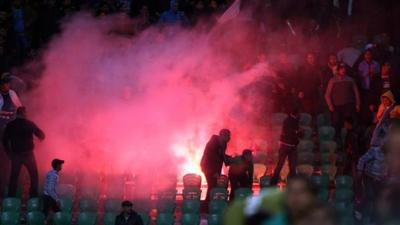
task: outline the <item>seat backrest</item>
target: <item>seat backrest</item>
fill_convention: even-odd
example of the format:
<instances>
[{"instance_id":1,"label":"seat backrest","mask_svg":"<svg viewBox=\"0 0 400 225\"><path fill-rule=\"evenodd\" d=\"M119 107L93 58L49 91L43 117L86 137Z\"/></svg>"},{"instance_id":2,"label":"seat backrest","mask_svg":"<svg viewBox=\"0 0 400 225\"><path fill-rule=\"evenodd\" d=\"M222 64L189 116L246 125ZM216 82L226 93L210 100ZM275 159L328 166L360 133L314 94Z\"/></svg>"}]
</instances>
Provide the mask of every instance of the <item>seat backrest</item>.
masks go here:
<instances>
[{"instance_id":1,"label":"seat backrest","mask_svg":"<svg viewBox=\"0 0 400 225\"><path fill-rule=\"evenodd\" d=\"M150 218L148 214L145 214L141 213L139 214L142 220L143 224L144 225L149 225L150 221Z\"/></svg>"},{"instance_id":2,"label":"seat backrest","mask_svg":"<svg viewBox=\"0 0 400 225\"><path fill-rule=\"evenodd\" d=\"M272 177L270 176L263 176L261 177L260 178L260 187L262 188L266 188L271 186L270 184Z\"/></svg>"},{"instance_id":3,"label":"seat backrest","mask_svg":"<svg viewBox=\"0 0 400 225\"><path fill-rule=\"evenodd\" d=\"M249 188L239 188L234 191L234 195L235 199L243 199L248 197L252 195L252 190Z\"/></svg>"},{"instance_id":4,"label":"seat backrest","mask_svg":"<svg viewBox=\"0 0 400 225\"><path fill-rule=\"evenodd\" d=\"M337 143L334 141L321 141L319 146L320 148L320 152L323 153L330 153L332 154L336 152L337 147Z\"/></svg>"},{"instance_id":5,"label":"seat backrest","mask_svg":"<svg viewBox=\"0 0 400 225\"><path fill-rule=\"evenodd\" d=\"M200 200L183 200L182 203L182 212L185 213L199 213L200 211Z\"/></svg>"},{"instance_id":6,"label":"seat backrest","mask_svg":"<svg viewBox=\"0 0 400 225\"><path fill-rule=\"evenodd\" d=\"M310 152L299 152L297 155L297 160L299 165L308 164L313 164L314 160L314 153Z\"/></svg>"},{"instance_id":7,"label":"seat backrest","mask_svg":"<svg viewBox=\"0 0 400 225\"><path fill-rule=\"evenodd\" d=\"M174 214L168 213L159 213L157 216L156 220L156 224L159 225L174 225L175 222L175 218Z\"/></svg>"},{"instance_id":8,"label":"seat backrest","mask_svg":"<svg viewBox=\"0 0 400 225\"><path fill-rule=\"evenodd\" d=\"M184 213L183 215L182 213L181 221L181 225L199 225L200 223L200 215L195 213Z\"/></svg>"},{"instance_id":9,"label":"seat backrest","mask_svg":"<svg viewBox=\"0 0 400 225\"><path fill-rule=\"evenodd\" d=\"M311 179L312 181L318 188L323 189L327 189L329 186L329 176L325 175L321 175L323 176L312 176Z\"/></svg>"},{"instance_id":10,"label":"seat backrest","mask_svg":"<svg viewBox=\"0 0 400 225\"><path fill-rule=\"evenodd\" d=\"M324 114L319 114L317 117L317 127L330 126L331 124L330 117L328 115Z\"/></svg>"},{"instance_id":11,"label":"seat backrest","mask_svg":"<svg viewBox=\"0 0 400 225\"><path fill-rule=\"evenodd\" d=\"M303 135L302 140L311 140L312 138L313 132L311 127L306 126L302 126L301 128L300 126L300 129Z\"/></svg>"},{"instance_id":12,"label":"seat backrest","mask_svg":"<svg viewBox=\"0 0 400 225\"><path fill-rule=\"evenodd\" d=\"M222 225L223 223L222 215L220 214L208 214L207 219L208 225Z\"/></svg>"},{"instance_id":13,"label":"seat backrest","mask_svg":"<svg viewBox=\"0 0 400 225\"><path fill-rule=\"evenodd\" d=\"M346 189L337 189L335 193L335 201L338 202L352 202L353 200L354 194L352 190Z\"/></svg>"},{"instance_id":14,"label":"seat backrest","mask_svg":"<svg viewBox=\"0 0 400 225\"><path fill-rule=\"evenodd\" d=\"M106 199L104 205L105 212L119 212L121 208L122 199Z\"/></svg>"},{"instance_id":15,"label":"seat backrest","mask_svg":"<svg viewBox=\"0 0 400 225\"><path fill-rule=\"evenodd\" d=\"M58 212L54 214L53 219L54 225L71 225L72 220L72 216L71 213L67 212Z\"/></svg>"},{"instance_id":16,"label":"seat backrest","mask_svg":"<svg viewBox=\"0 0 400 225\"><path fill-rule=\"evenodd\" d=\"M176 208L176 201L167 200L159 199L157 202L157 212L160 213L174 213L174 212Z\"/></svg>"},{"instance_id":17,"label":"seat backrest","mask_svg":"<svg viewBox=\"0 0 400 225\"><path fill-rule=\"evenodd\" d=\"M228 186L229 181L228 176L224 175L220 175L219 177L218 175L217 182L217 187L223 188L227 188Z\"/></svg>"},{"instance_id":18,"label":"seat backrest","mask_svg":"<svg viewBox=\"0 0 400 225\"><path fill-rule=\"evenodd\" d=\"M301 164L303 165L298 165L296 168L297 173L299 174L308 175L306 176L311 176L313 174L314 170L314 168L312 164Z\"/></svg>"},{"instance_id":19,"label":"seat backrest","mask_svg":"<svg viewBox=\"0 0 400 225\"><path fill-rule=\"evenodd\" d=\"M161 200L167 200L176 201L177 190L175 189L165 189L167 190L162 190L158 192L158 199Z\"/></svg>"},{"instance_id":20,"label":"seat backrest","mask_svg":"<svg viewBox=\"0 0 400 225\"><path fill-rule=\"evenodd\" d=\"M227 202L223 200L211 200L209 203L209 205L208 210L209 214L219 214L224 212L224 211L227 207Z\"/></svg>"},{"instance_id":21,"label":"seat backrest","mask_svg":"<svg viewBox=\"0 0 400 225\"><path fill-rule=\"evenodd\" d=\"M21 199L17 198L10 198L12 197L3 199L2 207L2 211L5 212L11 211L18 212L20 211L21 207Z\"/></svg>"},{"instance_id":22,"label":"seat backrest","mask_svg":"<svg viewBox=\"0 0 400 225\"><path fill-rule=\"evenodd\" d=\"M96 225L96 213L92 212L83 212L79 214L77 221L77 225Z\"/></svg>"},{"instance_id":23,"label":"seat backrest","mask_svg":"<svg viewBox=\"0 0 400 225\"><path fill-rule=\"evenodd\" d=\"M87 198L82 198L80 201L79 205L81 213L82 212L96 212L97 210L97 205L96 200Z\"/></svg>"},{"instance_id":24,"label":"seat backrest","mask_svg":"<svg viewBox=\"0 0 400 225\"><path fill-rule=\"evenodd\" d=\"M318 129L318 136L320 141L328 141L333 140L333 139L335 136L335 129L333 127L329 126L323 126Z\"/></svg>"},{"instance_id":25,"label":"seat backrest","mask_svg":"<svg viewBox=\"0 0 400 225\"><path fill-rule=\"evenodd\" d=\"M41 198L39 198L35 197L37 198L32 198L28 200L27 206L28 212L41 211L43 210L43 203Z\"/></svg>"},{"instance_id":26,"label":"seat backrest","mask_svg":"<svg viewBox=\"0 0 400 225\"><path fill-rule=\"evenodd\" d=\"M185 174L183 178L183 185L185 189L188 188L201 188L201 176L197 174Z\"/></svg>"},{"instance_id":27,"label":"seat backrest","mask_svg":"<svg viewBox=\"0 0 400 225\"><path fill-rule=\"evenodd\" d=\"M35 211L36 212L28 212L27 217L27 225L44 225L45 223L45 217L43 213Z\"/></svg>"},{"instance_id":28,"label":"seat backrest","mask_svg":"<svg viewBox=\"0 0 400 225\"><path fill-rule=\"evenodd\" d=\"M306 113L300 113L300 117L299 124L301 126L310 126L312 120L312 116L310 114Z\"/></svg>"},{"instance_id":29,"label":"seat backrest","mask_svg":"<svg viewBox=\"0 0 400 225\"><path fill-rule=\"evenodd\" d=\"M113 212L107 212L104 214L103 221L104 225L115 225L115 221L118 214L119 213Z\"/></svg>"},{"instance_id":30,"label":"seat backrest","mask_svg":"<svg viewBox=\"0 0 400 225\"><path fill-rule=\"evenodd\" d=\"M313 142L309 140L301 140L297 146L298 153L299 152L313 152L314 146Z\"/></svg>"},{"instance_id":31,"label":"seat backrest","mask_svg":"<svg viewBox=\"0 0 400 225\"><path fill-rule=\"evenodd\" d=\"M192 187L194 188L185 188L183 191L182 196L183 194L183 199L193 199L200 200L201 196L201 189L196 187Z\"/></svg>"},{"instance_id":32,"label":"seat backrest","mask_svg":"<svg viewBox=\"0 0 400 225\"><path fill-rule=\"evenodd\" d=\"M225 200L225 202L228 198L228 190L225 188L213 188L212 190L211 188L210 195L210 199L213 200Z\"/></svg>"},{"instance_id":33,"label":"seat backrest","mask_svg":"<svg viewBox=\"0 0 400 225\"><path fill-rule=\"evenodd\" d=\"M353 187L353 178L349 176L337 176L336 181L336 188L339 189L352 189Z\"/></svg>"},{"instance_id":34,"label":"seat backrest","mask_svg":"<svg viewBox=\"0 0 400 225\"><path fill-rule=\"evenodd\" d=\"M19 212L13 211L6 211L1 214L1 224L4 225L19 225L19 222L20 216Z\"/></svg>"},{"instance_id":35,"label":"seat backrest","mask_svg":"<svg viewBox=\"0 0 400 225\"><path fill-rule=\"evenodd\" d=\"M72 198L61 198L60 201L60 207L61 211L66 212L71 212L73 207L73 202Z\"/></svg>"}]
</instances>

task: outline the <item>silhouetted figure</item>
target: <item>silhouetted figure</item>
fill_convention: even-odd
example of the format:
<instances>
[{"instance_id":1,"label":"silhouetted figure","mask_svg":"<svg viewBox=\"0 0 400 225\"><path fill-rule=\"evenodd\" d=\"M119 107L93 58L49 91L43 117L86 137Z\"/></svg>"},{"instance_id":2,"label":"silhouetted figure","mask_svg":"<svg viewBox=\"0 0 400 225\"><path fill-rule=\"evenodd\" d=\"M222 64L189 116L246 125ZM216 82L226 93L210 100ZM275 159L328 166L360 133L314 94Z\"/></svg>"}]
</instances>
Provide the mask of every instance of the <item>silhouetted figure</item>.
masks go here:
<instances>
[{"instance_id":1,"label":"silhouetted figure","mask_svg":"<svg viewBox=\"0 0 400 225\"><path fill-rule=\"evenodd\" d=\"M143 222L139 214L134 211L132 207L133 207L133 204L129 201L126 201L122 202L122 212L117 216L115 221L115 225L143 225Z\"/></svg>"},{"instance_id":2,"label":"silhouetted figure","mask_svg":"<svg viewBox=\"0 0 400 225\"><path fill-rule=\"evenodd\" d=\"M45 139L45 135L41 129L34 123L26 118L25 107L20 107L17 111L17 118L13 121L7 124L4 132L3 141L4 147L11 160L11 172L8 193L10 197L15 197L17 188L19 174L22 166L26 167L31 179L30 188L30 197L35 197L38 193L38 171L34 154L34 143L33 141L34 135L42 141Z\"/></svg>"},{"instance_id":3,"label":"silhouetted figure","mask_svg":"<svg viewBox=\"0 0 400 225\"><path fill-rule=\"evenodd\" d=\"M64 164L64 160L57 159L53 159L51 163L52 169L47 173L45 183L43 194L43 209L48 221L51 220L53 213L59 212L60 210L60 199L56 191L56 186L58 185L59 179L59 174L58 174L62 169L62 165Z\"/></svg>"},{"instance_id":4,"label":"silhouetted figure","mask_svg":"<svg viewBox=\"0 0 400 225\"><path fill-rule=\"evenodd\" d=\"M217 179L221 174L223 163L227 165L229 164L229 160L231 157L225 154L227 146L227 144L230 140L231 136L231 132L227 129L222 129L219 133L219 135L213 135L207 144L204 151L201 161L201 167L204 174L206 178L208 186L206 200L210 199L209 198L209 191L217 185Z\"/></svg>"},{"instance_id":5,"label":"silhouetted figure","mask_svg":"<svg viewBox=\"0 0 400 225\"><path fill-rule=\"evenodd\" d=\"M241 156L235 157L232 160L232 162L229 169L229 179L231 187L230 200L233 200L235 190L239 188L252 188L254 168L252 151L248 149L247 149L243 151Z\"/></svg>"}]
</instances>

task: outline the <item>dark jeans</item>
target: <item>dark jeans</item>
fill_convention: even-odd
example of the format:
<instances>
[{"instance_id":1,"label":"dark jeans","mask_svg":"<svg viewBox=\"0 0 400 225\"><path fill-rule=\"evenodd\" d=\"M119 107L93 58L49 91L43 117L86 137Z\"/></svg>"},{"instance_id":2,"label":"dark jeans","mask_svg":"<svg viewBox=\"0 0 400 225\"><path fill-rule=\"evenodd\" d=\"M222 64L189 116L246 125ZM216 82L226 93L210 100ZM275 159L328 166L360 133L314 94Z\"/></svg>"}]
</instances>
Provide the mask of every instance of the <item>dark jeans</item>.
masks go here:
<instances>
[{"instance_id":1,"label":"dark jeans","mask_svg":"<svg viewBox=\"0 0 400 225\"><path fill-rule=\"evenodd\" d=\"M279 153L279 157L277 165L274 171L274 173L271 179L271 185L275 185L279 182L280 173L285 162L286 158L288 158L289 168L289 176L292 176L296 174L297 158L296 146L290 146L282 144L280 146Z\"/></svg>"},{"instance_id":2,"label":"dark jeans","mask_svg":"<svg viewBox=\"0 0 400 225\"><path fill-rule=\"evenodd\" d=\"M377 216L375 212L376 211L376 207L377 199L383 189L384 185L384 183L382 180L378 180L374 178L367 175L366 174L363 178L364 184L364 189L363 194L362 205L364 206L363 213L363 217L369 217L371 221L376 221L376 216Z\"/></svg>"},{"instance_id":3,"label":"dark jeans","mask_svg":"<svg viewBox=\"0 0 400 225\"><path fill-rule=\"evenodd\" d=\"M336 138L340 137L342 127L344 126L344 122L346 118L352 118L354 119L356 110L355 112L356 107L354 103L351 103L347 104L338 106L334 106L334 112L332 112L332 124L334 127L336 132L335 134Z\"/></svg>"},{"instance_id":4,"label":"dark jeans","mask_svg":"<svg viewBox=\"0 0 400 225\"><path fill-rule=\"evenodd\" d=\"M234 199L234 192L239 188L251 188L252 186L251 182L248 176L246 175L229 174L229 179L231 187L230 197L230 201Z\"/></svg>"},{"instance_id":5,"label":"dark jeans","mask_svg":"<svg viewBox=\"0 0 400 225\"><path fill-rule=\"evenodd\" d=\"M9 197L15 197L16 195L18 184L18 178L23 165L24 166L25 166L30 176L30 197L36 197L38 194L38 171L35 158L33 152L32 151L28 152L20 153L15 153L11 155L11 173L10 177L8 193Z\"/></svg>"},{"instance_id":6,"label":"dark jeans","mask_svg":"<svg viewBox=\"0 0 400 225\"><path fill-rule=\"evenodd\" d=\"M214 174L216 173L210 173L204 172L204 174L206 178L207 184L207 188L206 201L207 203L210 199L209 195L211 190L216 187L217 187L217 181L218 177Z\"/></svg>"},{"instance_id":7,"label":"dark jeans","mask_svg":"<svg viewBox=\"0 0 400 225\"><path fill-rule=\"evenodd\" d=\"M46 217L48 216L49 212L59 212L60 210L60 209L56 201L51 197L47 195L43 195L42 197L43 203L43 212Z\"/></svg>"}]
</instances>

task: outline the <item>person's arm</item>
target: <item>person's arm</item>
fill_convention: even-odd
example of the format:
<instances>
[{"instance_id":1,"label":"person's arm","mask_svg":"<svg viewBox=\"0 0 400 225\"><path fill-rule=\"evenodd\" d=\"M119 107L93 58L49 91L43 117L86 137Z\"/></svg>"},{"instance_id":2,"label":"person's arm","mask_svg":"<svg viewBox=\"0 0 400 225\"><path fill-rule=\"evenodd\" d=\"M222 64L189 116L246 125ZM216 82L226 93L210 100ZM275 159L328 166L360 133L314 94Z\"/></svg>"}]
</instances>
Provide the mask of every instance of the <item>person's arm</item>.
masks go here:
<instances>
[{"instance_id":1,"label":"person's arm","mask_svg":"<svg viewBox=\"0 0 400 225\"><path fill-rule=\"evenodd\" d=\"M44 133L35 123L31 122L31 128L34 135L42 141L45 139L45 135Z\"/></svg>"},{"instance_id":2,"label":"person's arm","mask_svg":"<svg viewBox=\"0 0 400 225\"><path fill-rule=\"evenodd\" d=\"M233 162L233 157L229 155L225 154L224 155L224 162L225 166L228 166L232 164Z\"/></svg>"},{"instance_id":3,"label":"person's arm","mask_svg":"<svg viewBox=\"0 0 400 225\"><path fill-rule=\"evenodd\" d=\"M361 106L360 99L360 94L357 86L354 80L352 80L352 82L353 90L356 102L356 107L358 112L360 109L360 104Z\"/></svg>"},{"instance_id":4,"label":"person's arm","mask_svg":"<svg viewBox=\"0 0 400 225\"><path fill-rule=\"evenodd\" d=\"M53 174L52 174L47 178L48 180L48 187L47 194L51 197L57 202L61 201L60 200L60 199L56 192L56 187L58 182L58 178L57 175Z\"/></svg>"},{"instance_id":5,"label":"person's arm","mask_svg":"<svg viewBox=\"0 0 400 225\"><path fill-rule=\"evenodd\" d=\"M328 83L328 84L325 94L325 100L328 106L331 111L334 111L332 110L331 109L335 108L333 106L333 104L331 98L332 91L333 85L333 81L331 78Z\"/></svg>"},{"instance_id":6,"label":"person's arm","mask_svg":"<svg viewBox=\"0 0 400 225\"><path fill-rule=\"evenodd\" d=\"M253 182L254 170L254 166L253 162L251 162L248 169L249 182L250 188L252 188Z\"/></svg>"}]
</instances>

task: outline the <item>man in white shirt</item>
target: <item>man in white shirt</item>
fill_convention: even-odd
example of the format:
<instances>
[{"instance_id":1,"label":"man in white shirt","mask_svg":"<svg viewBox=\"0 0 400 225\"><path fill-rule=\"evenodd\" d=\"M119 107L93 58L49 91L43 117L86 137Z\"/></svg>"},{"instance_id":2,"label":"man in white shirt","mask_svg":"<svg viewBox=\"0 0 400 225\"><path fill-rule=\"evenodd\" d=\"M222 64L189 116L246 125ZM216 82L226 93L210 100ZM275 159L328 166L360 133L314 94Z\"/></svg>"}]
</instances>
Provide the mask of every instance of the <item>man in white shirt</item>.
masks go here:
<instances>
[{"instance_id":1,"label":"man in white shirt","mask_svg":"<svg viewBox=\"0 0 400 225\"><path fill-rule=\"evenodd\" d=\"M47 174L44 187L43 198L44 214L48 217L53 213L60 211L60 199L57 193L56 192L56 186L58 185L59 179L59 174L58 174L62 169L62 165L64 164L64 160L57 159L53 159L51 164L52 166L52 170L50 170Z\"/></svg>"}]
</instances>

